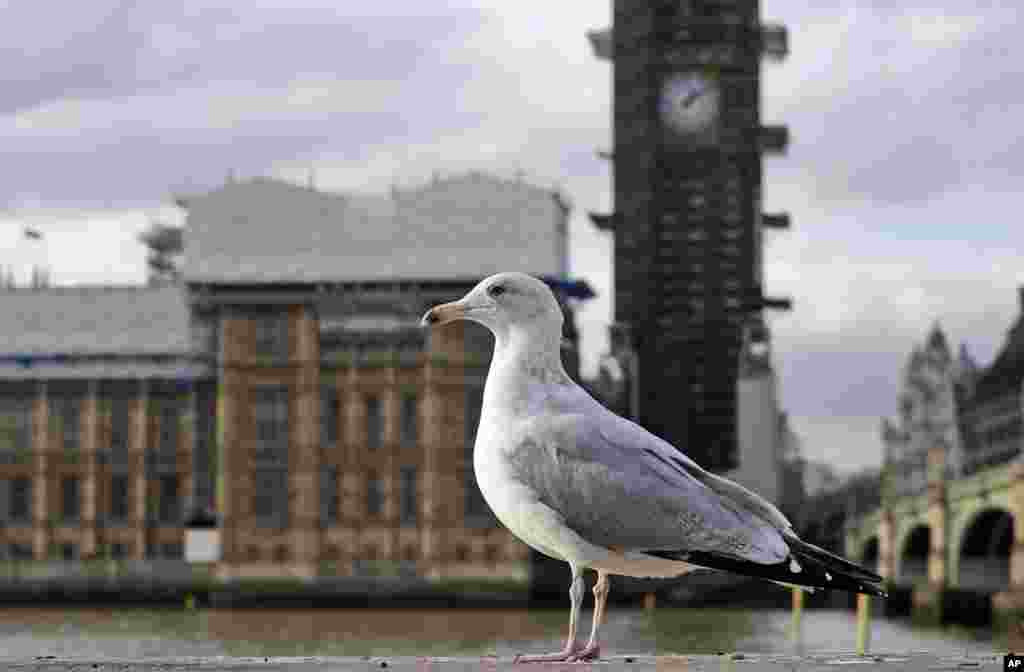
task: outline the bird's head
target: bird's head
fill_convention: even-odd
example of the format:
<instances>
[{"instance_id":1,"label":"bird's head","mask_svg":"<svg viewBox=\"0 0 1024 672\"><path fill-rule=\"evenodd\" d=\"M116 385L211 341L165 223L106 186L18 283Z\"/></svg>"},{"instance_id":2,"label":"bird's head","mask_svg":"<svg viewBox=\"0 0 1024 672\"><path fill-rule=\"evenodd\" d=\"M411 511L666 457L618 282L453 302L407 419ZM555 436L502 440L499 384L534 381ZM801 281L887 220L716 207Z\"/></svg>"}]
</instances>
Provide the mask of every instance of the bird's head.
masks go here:
<instances>
[{"instance_id":1,"label":"bird's head","mask_svg":"<svg viewBox=\"0 0 1024 672\"><path fill-rule=\"evenodd\" d=\"M436 326L462 319L476 322L488 328L500 343L514 332L549 335L560 338L563 319L562 311L553 293L546 283L527 274L515 272L506 272L490 276L479 283L460 300L436 306L427 311L420 322L424 326Z\"/></svg>"}]
</instances>

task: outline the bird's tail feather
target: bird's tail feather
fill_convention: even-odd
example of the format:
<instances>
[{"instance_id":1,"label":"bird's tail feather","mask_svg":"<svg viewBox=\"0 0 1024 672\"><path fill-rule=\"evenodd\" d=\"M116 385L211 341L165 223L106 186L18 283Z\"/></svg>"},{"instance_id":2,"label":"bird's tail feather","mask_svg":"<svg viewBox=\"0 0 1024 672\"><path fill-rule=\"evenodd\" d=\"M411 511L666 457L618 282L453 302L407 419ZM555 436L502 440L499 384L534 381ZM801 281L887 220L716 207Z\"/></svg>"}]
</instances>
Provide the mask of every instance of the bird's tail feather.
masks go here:
<instances>
[{"instance_id":1,"label":"bird's tail feather","mask_svg":"<svg viewBox=\"0 0 1024 672\"><path fill-rule=\"evenodd\" d=\"M682 561L705 568L722 570L742 575L758 577L779 583L818 588L823 588L886 597L887 593L880 585L882 578L848 561L842 559L815 546L807 544L811 550L805 550L800 544L792 544L790 557L782 562L774 564L761 564L709 551L647 551L649 555ZM856 571L848 570L851 565Z\"/></svg>"}]
</instances>

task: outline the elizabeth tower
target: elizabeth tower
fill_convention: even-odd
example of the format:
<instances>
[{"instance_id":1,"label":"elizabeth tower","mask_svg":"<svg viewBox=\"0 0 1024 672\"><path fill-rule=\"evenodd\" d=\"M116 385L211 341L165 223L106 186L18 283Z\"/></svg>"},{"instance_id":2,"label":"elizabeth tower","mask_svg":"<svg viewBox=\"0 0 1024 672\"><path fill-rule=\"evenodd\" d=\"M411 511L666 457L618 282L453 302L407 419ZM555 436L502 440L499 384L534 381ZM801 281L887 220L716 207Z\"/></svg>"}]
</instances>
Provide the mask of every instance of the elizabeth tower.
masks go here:
<instances>
[{"instance_id":1,"label":"elizabeth tower","mask_svg":"<svg viewBox=\"0 0 1024 672\"><path fill-rule=\"evenodd\" d=\"M615 322L612 328L612 349L629 355L634 414L639 423L682 449L704 467L718 472L737 466L736 387L740 350L766 334L761 314L764 308L789 308L790 300L765 298L762 289L762 230L766 227L786 228L789 216L761 213L762 153L786 149L787 128L760 124L760 69L763 56L782 58L787 52L785 29L760 24L758 0L614 0L614 27L588 34L599 57L612 60L614 69L614 213L591 216L596 225L614 232Z\"/></svg>"}]
</instances>

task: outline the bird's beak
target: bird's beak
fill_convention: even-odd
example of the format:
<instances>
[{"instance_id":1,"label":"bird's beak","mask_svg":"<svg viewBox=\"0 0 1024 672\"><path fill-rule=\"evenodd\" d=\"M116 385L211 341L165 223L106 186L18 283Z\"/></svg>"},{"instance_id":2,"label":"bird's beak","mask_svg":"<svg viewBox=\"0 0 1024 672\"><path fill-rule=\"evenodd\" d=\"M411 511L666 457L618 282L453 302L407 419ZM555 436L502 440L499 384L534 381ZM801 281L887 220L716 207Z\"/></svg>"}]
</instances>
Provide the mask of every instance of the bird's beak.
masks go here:
<instances>
[{"instance_id":1,"label":"bird's beak","mask_svg":"<svg viewBox=\"0 0 1024 672\"><path fill-rule=\"evenodd\" d=\"M436 306L430 309L426 312L421 320L421 326L427 327L432 326L438 326L461 319L465 319L469 308L462 300L447 303Z\"/></svg>"}]
</instances>

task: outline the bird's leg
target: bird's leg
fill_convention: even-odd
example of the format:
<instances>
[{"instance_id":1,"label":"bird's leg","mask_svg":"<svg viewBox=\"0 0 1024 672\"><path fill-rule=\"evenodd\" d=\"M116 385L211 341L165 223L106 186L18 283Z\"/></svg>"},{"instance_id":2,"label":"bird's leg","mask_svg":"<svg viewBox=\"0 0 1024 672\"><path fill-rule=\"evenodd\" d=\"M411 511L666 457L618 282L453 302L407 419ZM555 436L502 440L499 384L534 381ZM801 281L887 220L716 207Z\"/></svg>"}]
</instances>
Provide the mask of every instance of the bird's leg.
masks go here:
<instances>
[{"instance_id":1,"label":"bird's leg","mask_svg":"<svg viewBox=\"0 0 1024 672\"><path fill-rule=\"evenodd\" d=\"M571 661L589 661L598 659L600 655L600 649L597 639L597 632L604 619L607 598L610 590L610 586L607 572L598 569L598 578L593 590L595 601L595 606L591 634L588 642L584 648L572 656Z\"/></svg>"},{"instance_id":2,"label":"bird's leg","mask_svg":"<svg viewBox=\"0 0 1024 672\"><path fill-rule=\"evenodd\" d=\"M576 639L577 624L585 591L585 583L581 571L574 562L569 564L572 574L572 579L569 592L571 604L569 627L569 632L564 649L558 653L539 655L516 655L513 661L514 663L535 662L561 662L570 660L580 649Z\"/></svg>"}]
</instances>

